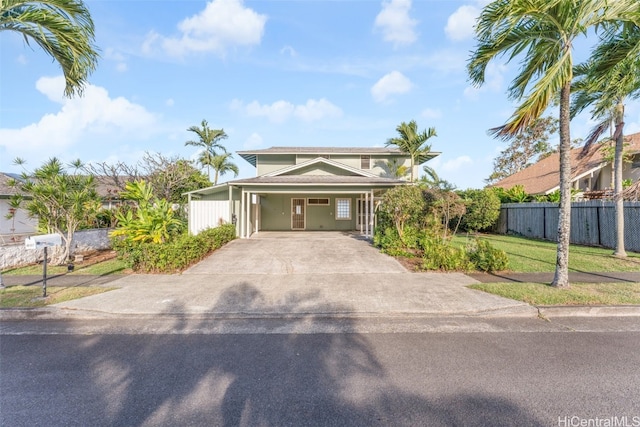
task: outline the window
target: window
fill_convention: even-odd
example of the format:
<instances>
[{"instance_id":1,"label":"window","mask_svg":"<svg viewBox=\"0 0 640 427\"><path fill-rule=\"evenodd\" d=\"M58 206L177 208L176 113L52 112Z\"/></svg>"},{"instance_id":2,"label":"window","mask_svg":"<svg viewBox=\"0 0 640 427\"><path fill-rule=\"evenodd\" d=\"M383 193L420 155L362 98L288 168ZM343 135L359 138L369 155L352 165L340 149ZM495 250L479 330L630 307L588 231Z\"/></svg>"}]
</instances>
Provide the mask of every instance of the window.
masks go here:
<instances>
[{"instance_id":1,"label":"window","mask_svg":"<svg viewBox=\"0 0 640 427\"><path fill-rule=\"evenodd\" d=\"M329 206L329 199L327 198L310 198L308 199L307 200L307 205L312 206Z\"/></svg>"},{"instance_id":2,"label":"window","mask_svg":"<svg viewBox=\"0 0 640 427\"><path fill-rule=\"evenodd\" d=\"M367 170L371 168L371 159L370 155L361 155L361 165L360 169Z\"/></svg>"},{"instance_id":3,"label":"window","mask_svg":"<svg viewBox=\"0 0 640 427\"><path fill-rule=\"evenodd\" d=\"M335 220L351 220L351 199L336 199L336 211Z\"/></svg>"}]
</instances>

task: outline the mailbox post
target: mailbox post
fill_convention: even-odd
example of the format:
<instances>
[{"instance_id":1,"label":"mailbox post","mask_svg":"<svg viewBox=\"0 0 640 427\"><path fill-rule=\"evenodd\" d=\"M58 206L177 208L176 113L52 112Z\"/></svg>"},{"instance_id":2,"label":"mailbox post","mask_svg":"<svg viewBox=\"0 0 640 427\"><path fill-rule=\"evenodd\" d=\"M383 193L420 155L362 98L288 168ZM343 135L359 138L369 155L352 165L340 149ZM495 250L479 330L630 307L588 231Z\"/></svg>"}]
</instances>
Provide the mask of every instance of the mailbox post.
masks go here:
<instances>
[{"instance_id":1,"label":"mailbox post","mask_svg":"<svg viewBox=\"0 0 640 427\"><path fill-rule=\"evenodd\" d=\"M59 246L62 244L62 239L60 235L56 233L53 234L39 235L26 238L25 241L25 249L35 249L44 248L43 277L43 297L46 297L47 279L47 269L48 247Z\"/></svg>"}]
</instances>

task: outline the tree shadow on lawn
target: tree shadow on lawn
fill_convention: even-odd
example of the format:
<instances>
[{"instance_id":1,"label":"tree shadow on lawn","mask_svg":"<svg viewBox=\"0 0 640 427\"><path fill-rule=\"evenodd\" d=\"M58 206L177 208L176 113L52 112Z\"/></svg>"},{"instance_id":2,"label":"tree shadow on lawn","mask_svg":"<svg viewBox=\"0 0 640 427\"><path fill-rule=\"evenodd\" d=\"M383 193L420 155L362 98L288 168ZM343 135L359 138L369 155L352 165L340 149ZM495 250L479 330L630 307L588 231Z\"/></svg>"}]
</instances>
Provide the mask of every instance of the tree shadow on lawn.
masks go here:
<instances>
[{"instance_id":1,"label":"tree shadow on lawn","mask_svg":"<svg viewBox=\"0 0 640 427\"><path fill-rule=\"evenodd\" d=\"M452 425L482 426L543 425L532 414L506 398L485 393L460 393L429 397L429 376L423 377L424 395L406 391L395 385L377 356L368 336L357 333L280 333L275 329L259 334L203 334L196 331L210 329L212 323L220 320L202 319L193 324L193 319L176 318L171 333L162 335L126 335L111 339L108 335L67 337L65 342L73 346L73 358L66 357L64 352L51 352L48 346L56 344L57 336L42 336L36 351L20 355L22 364L47 363L54 372L64 372L66 380L52 397L43 395L35 382L25 379L20 385L30 397L32 408L56 414L56 425L156 426L161 425L262 426L307 425L381 426ZM287 296L282 303L268 304L260 290L249 283L244 282L231 286L222 293L214 308L235 307L236 311L296 312L317 308L313 293L297 292ZM4 403L2 418L14 425L26 425L31 422L30 411ZM322 319L311 314L289 319L288 329L310 330ZM355 330L355 320L341 319L342 330ZM64 409L69 407L82 408L82 417ZM240 324L250 328L252 319L235 319ZM333 311L349 311L349 306L334 306ZM181 307L173 306L167 313L180 312ZM37 354L47 351L46 362ZM11 366L12 360L3 360L3 366Z\"/></svg>"}]
</instances>

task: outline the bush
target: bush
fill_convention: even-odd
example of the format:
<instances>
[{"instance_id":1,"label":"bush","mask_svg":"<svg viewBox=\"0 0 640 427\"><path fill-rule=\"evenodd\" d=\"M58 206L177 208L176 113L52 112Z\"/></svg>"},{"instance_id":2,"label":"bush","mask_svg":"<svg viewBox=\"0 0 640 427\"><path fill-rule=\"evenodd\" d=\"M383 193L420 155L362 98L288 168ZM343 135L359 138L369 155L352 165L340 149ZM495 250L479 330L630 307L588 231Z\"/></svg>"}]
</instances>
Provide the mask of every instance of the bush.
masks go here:
<instances>
[{"instance_id":1,"label":"bush","mask_svg":"<svg viewBox=\"0 0 640 427\"><path fill-rule=\"evenodd\" d=\"M378 227L374 235L374 246L380 248L382 252L392 256L414 256L405 247L403 242L399 236L396 228L392 226L389 226L384 228Z\"/></svg>"},{"instance_id":2,"label":"bush","mask_svg":"<svg viewBox=\"0 0 640 427\"><path fill-rule=\"evenodd\" d=\"M507 270L509 262L508 257L505 251L496 248L491 245L488 240L476 239L469 244L467 248L468 259L473 263L478 270L489 272Z\"/></svg>"},{"instance_id":3,"label":"bush","mask_svg":"<svg viewBox=\"0 0 640 427\"><path fill-rule=\"evenodd\" d=\"M112 238L113 247L118 254L119 258L123 259L128 266L137 272L148 273L172 273L181 271L203 258L214 250L222 246L236 237L235 225L226 224L215 228L205 230L196 235L183 234L161 244L136 242L131 240L117 237Z\"/></svg>"},{"instance_id":4,"label":"bush","mask_svg":"<svg viewBox=\"0 0 640 427\"><path fill-rule=\"evenodd\" d=\"M428 270L455 271L467 271L472 269L473 265L470 261L465 250L461 248L453 246L447 241L440 238L433 238L426 240L425 245L423 259L423 269Z\"/></svg>"},{"instance_id":5,"label":"bush","mask_svg":"<svg viewBox=\"0 0 640 427\"><path fill-rule=\"evenodd\" d=\"M461 218L460 229L467 231L480 231L485 230L493 226L496 222L500 213L500 199L492 189L483 189L481 190L468 190L459 192L459 194L465 201L467 207L466 212Z\"/></svg>"}]
</instances>

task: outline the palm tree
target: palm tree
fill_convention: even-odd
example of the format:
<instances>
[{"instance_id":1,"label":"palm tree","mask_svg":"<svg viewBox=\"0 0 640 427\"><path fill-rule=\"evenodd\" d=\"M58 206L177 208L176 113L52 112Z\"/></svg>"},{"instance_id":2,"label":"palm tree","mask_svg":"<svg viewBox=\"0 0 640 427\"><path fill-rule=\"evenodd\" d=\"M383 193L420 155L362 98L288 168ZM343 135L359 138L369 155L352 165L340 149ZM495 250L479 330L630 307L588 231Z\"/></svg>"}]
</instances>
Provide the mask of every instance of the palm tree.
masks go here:
<instances>
[{"instance_id":1,"label":"palm tree","mask_svg":"<svg viewBox=\"0 0 640 427\"><path fill-rule=\"evenodd\" d=\"M614 167L614 188L616 236L615 256L626 257L624 237L624 208L622 183L624 136L624 113L626 98L638 98L640 94L640 57L629 57L614 65L604 73L600 71L604 69L600 63L609 51L613 51L618 40L615 36L600 44L593 52L590 59L586 64L576 67L576 73L577 79L573 88L575 92L574 101L572 107L572 116L578 114L588 106L593 105L592 116L598 123L585 141L585 148L592 144L610 127L614 129L612 138L615 142Z\"/></svg>"},{"instance_id":2,"label":"palm tree","mask_svg":"<svg viewBox=\"0 0 640 427\"><path fill-rule=\"evenodd\" d=\"M414 172L416 161L426 160L429 156L431 145L426 145L426 141L432 137L437 136L435 128L431 127L424 131L419 133L417 127L417 121L413 120L408 123L402 122L396 129L401 137L387 139L386 146L394 145L398 147L401 151L410 155L411 163L410 181L415 181Z\"/></svg>"},{"instance_id":3,"label":"palm tree","mask_svg":"<svg viewBox=\"0 0 640 427\"><path fill-rule=\"evenodd\" d=\"M75 94L81 95L88 77L96 68L98 57L97 49L94 44L94 24L88 10L81 0L46 0L40 1L18 0L1 0L0 5L0 31L14 31L22 34L26 43L35 42L61 66L65 79L65 96L71 97Z\"/></svg>"},{"instance_id":4,"label":"palm tree","mask_svg":"<svg viewBox=\"0 0 640 427\"><path fill-rule=\"evenodd\" d=\"M211 166L215 172L213 185L217 185L219 176L225 175L228 172L233 172L235 178L239 173L238 166L230 161L232 157L232 153L226 153L214 156L206 161L210 163L206 164ZM204 151L202 154L205 155Z\"/></svg>"},{"instance_id":5,"label":"palm tree","mask_svg":"<svg viewBox=\"0 0 640 427\"><path fill-rule=\"evenodd\" d=\"M200 138L196 141L192 140L185 142L185 146L194 146L201 147L203 151L200 156L199 161L201 165L207 167L207 174L210 179L210 167L213 157L218 156L217 149L221 150L226 154L226 148L220 144L220 141L227 138L227 135L223 129L210 129L207 121L203 119L200 127L196 126L190 126L187 130L196 134Z\"/></svg>"},{"instance_id":6,"label":"palm tree","mask_svg":"<svg viewBox=\"0 0 640 427\"><path fill-rule=\"evenodd\" d=\"M524 54L520 70L508 89L509 97L522 102L505 125L490 130L496 136L507 139L522 132L544 113L551 102L559 98L560 201L556 268L552 286L569 287L568 274L571 196L570 179L571 175L570 152L571 147L570 128L570 117L571 85L573 77L573 44L576 39L591 29L639 18L637 0L620 0L613 2L606 0L583 0L579 2L568 0L495 0L484 8L477 22L476 33L478 44L468 63L468 69L471 80L478 87L484 82L487 65L496 57L506 55L509 61Z\"/></svg>"}]
</instances>

